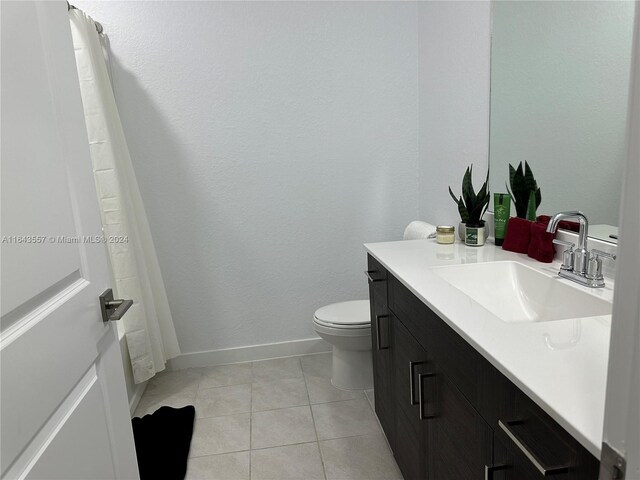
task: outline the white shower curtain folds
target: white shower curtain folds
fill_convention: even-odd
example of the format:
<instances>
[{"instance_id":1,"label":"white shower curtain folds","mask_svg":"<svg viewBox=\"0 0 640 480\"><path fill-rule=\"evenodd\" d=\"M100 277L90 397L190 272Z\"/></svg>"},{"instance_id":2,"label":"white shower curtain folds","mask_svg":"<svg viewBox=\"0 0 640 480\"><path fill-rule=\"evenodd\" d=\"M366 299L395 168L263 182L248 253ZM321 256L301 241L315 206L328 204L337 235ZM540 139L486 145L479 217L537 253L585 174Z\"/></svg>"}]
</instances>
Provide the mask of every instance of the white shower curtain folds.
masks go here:
<instances>
[{"instance_id":1,"label":"white shower curtain folds","mask_svg":"<svg viewBox=\"0 0 640 480\"><path fill-rule=\"evenodd\" d=\"M100 37L96 30L94 21L80 10L72 9L69 13L92 162L102 218L104 237L128 240L121 242L106 242L116 298L134 299L134 303L122 320L135 383L141 383L165 368L166 360L178 356L180 352L165 289L149 227L118 112Z\"/></svg>"}]
</instances>

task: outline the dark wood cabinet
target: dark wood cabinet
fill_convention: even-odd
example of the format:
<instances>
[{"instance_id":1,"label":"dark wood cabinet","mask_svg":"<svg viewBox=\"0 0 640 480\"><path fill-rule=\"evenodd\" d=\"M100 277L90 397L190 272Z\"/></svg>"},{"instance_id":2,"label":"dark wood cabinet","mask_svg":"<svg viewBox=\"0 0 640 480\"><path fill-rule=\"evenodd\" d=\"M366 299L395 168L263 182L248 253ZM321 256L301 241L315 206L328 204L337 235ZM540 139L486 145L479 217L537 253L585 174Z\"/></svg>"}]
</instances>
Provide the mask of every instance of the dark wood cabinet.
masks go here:
<instances>
[{"instance_id":1,"label":"dark wood cabinet","mask_svg":"<svg viewBox=\"0 0 640 480\"><path fill-rule=\"evenodd\" d=\"M598 478L599 461L431 310L373 257L368 257L368 270L372 325L372 339L376 411L405 480L538 480L544 478L559 480L594 480Z\"/></svg>"},{"instance_id":2,"label":"dark wood cabinet","mask_svg":"<svg viewBox=\"0 0 640 480\"><path fill-rule=\"evenodd\" d=\"M426 409L426 380L430 374L430 364L427 353L401 322L392 314L393 336L392 348L393 354L395 389L395 413L396 441L396 459L405 479L427 479L427 424L430 414Z\"/></svg>"},{"instance_id":3,"label":"dark wood cabinet","mask_svg":"<svg viewBox=\"0 0 640 480\"><path fill-rule=\"evenodd\" d=\"M387 272L376 260L369 256L368 261L368 268L366 274L368 278L369 288L372 334L372 344L375 406L376 414L391 446L394 448L395 432L394 421L394 405L393 364L391 344L392 340L392 326L387 297Z\"/></svg>"},{"instance_id":4,"label":"dark wood cabinet","mask_svg":"<svg viewBox=\"0 0 640 480\"><path fill-rule=\"evenodd\" d=\"M429 426L429 478L436 479L459 480L483 480L485 467L492 464L492 446L493 434L491 429L473 407L444 374L436 374L432 381L434 388L434 417Z\"/></svg>"}]
</instances>

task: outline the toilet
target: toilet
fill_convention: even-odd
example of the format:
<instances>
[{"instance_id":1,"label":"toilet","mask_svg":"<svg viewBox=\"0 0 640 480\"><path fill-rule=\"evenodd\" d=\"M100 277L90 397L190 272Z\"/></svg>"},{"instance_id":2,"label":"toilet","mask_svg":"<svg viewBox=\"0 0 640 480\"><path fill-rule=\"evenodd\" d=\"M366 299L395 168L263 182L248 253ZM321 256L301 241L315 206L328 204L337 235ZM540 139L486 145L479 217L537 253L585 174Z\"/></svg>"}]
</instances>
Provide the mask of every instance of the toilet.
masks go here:
<instances>
[{"instance_id":1,"label":"toilet","mask_svg":"<svg viewBox=\"0 0 640 480\"><path fill-rule=\"evenodd\" d=\"M325 306L316 311L313 318L313 326L316 333L333 347L332 377L331 381L335 387L346 390L363 389L368 389L373 387L371 331L369 300L358 300L338 303Z\"/></svg>"},{"instance_id":2,"label":"toilet","mask_svg":"<svg viewBox=\"0 0 640 480\"><path fill-rule=\"evenodd\" d=\"M314 315L313 322L314 329L319 336L332 345L333 349L332 384L338 388L348 390L373 388L371 330L370 309L368 300L358 300L331 304L317 310ZM403 235L403 240L426 240L435 236L436 226L420 221L413 221L406 228Z\"/></svg>"}]
</instances>

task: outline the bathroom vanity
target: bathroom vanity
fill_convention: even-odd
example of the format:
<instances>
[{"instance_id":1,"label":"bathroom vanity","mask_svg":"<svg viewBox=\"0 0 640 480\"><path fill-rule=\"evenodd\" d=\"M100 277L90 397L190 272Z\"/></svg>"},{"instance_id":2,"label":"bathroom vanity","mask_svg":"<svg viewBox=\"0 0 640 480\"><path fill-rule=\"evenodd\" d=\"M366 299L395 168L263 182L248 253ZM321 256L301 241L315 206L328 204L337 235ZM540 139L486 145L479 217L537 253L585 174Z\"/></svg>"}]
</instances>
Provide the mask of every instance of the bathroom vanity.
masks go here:
<instances>
[{"instance_id":1,"label":"bathroom vanity","mask_svg":"<svg viewBox=\"0 0 640 480\"><path fill-rule=\"evenodd\" d=\"M602 431L613 288L610 282L602 290L570 285L576 296L565 301L566 291L557 297L555 288L566 288L568 281L556 277L558 265L536 263L524 255L513 254L491 245L478 249L460 244L442 246L428 240L367 244L375 393L375 410L405 479L455 480L494 479L597 479ZM493 299L484 305L445 271L450 266L463 269L481 266L499 271L509 263L518 265L513 274L518 278L494 278L484 270L476 279L472 270L461 270L467 287L478 281L490 296L516 287L518 298ZM511 304L522 309L522 315L500 315Z\"/></svg>"}]
</instances>

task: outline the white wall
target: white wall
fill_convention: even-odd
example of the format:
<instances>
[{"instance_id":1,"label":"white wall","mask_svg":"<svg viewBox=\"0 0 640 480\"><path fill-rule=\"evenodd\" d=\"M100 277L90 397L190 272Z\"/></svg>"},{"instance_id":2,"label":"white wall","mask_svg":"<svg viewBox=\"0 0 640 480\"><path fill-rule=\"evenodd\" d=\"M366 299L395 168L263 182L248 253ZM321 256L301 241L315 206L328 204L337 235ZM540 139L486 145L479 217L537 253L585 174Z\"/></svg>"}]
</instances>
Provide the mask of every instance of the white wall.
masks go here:
<instances>
[{"instance_id":1,"label":"white wall","mask_svg":"<svg viewBox=\"0 0 640 480\"><path fill-rule=\"evenodd\" d=\"M418 205L418 91L417 72L418 50L416 3L326 2L81 2L74 3L103 24L111 40L116 97L157 248L182 352L190 352L285 341L312 337L311 317L315 309L327 303L366 297L364 242L399 239L405 225L416 217Z\"/></svg>"},{"instance_id":2,"label":"white wall","mask_svg":"<svg viewBox=\"0 0 640 480\"><path fill-rule=\"evenodd\" d=\"M460 194L462 177L467 166L474 164L474 184L479 188L485 180L488 163L491 20L491 9L489 1L455 2L419 2L418 16L419 28L419 172L419 216L436 223L457 225L460 219L455 204L448 193L447 188L450 184L455 194Z\"/></svg>"}]
</instances>

